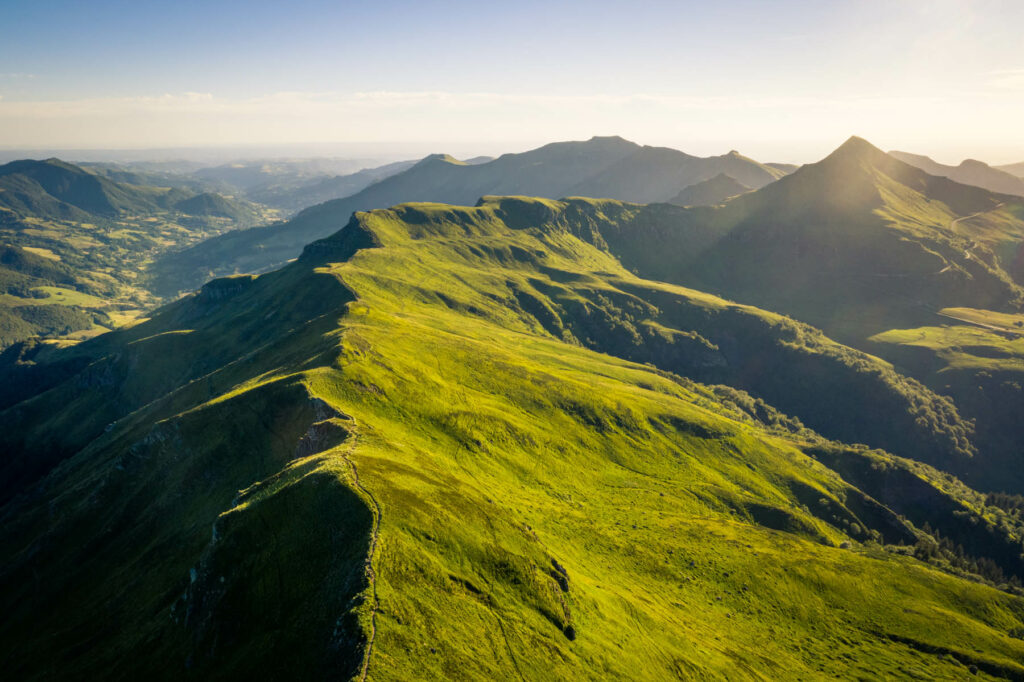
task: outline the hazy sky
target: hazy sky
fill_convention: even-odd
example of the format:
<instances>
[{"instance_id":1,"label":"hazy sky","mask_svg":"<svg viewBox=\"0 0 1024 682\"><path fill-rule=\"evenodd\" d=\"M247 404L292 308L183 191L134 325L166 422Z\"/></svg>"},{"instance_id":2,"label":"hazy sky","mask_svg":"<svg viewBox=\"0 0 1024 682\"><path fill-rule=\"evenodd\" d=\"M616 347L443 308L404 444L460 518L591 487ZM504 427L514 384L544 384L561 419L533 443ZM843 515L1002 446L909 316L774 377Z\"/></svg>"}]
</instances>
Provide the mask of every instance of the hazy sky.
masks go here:
<instances>
[{"instance_id":1,"label":"hazy sky","mask_svg":"<svg viewBox=\"0 0 1024 682\"><path fill-rule=\"evenodd\" d=\"M992 162L1024 161L1024 3L1020 0L801 0L710 2L604 1L420 2L216 1L0 0L0 146L128 148L247 144L368 143L466 155L520 150L551 141L612 134L704 155L738 149L758 159L802 162L820 157L853 133L881 146L926 153L948 163L970 155Z\"/></svg>"}]
</instances>

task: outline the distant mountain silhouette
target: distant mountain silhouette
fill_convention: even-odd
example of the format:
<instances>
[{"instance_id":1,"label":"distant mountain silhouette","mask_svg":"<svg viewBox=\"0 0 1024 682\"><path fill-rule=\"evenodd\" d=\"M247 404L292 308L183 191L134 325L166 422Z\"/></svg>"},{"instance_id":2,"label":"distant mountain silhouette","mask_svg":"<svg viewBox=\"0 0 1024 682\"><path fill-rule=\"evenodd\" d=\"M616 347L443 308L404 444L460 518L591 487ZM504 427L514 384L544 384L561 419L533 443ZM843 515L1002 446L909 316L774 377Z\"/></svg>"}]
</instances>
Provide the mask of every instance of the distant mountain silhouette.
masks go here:
<instances>
[{"instance_id":1,"label":"distant mountain silhouette","mask_svg":"<svg viewBox=\"0 0 1024 682\"><path fill-rule=\"evenodd\" d=\"M1016 163L998 166L995 168L1011 174L1017 177L1024 178L1024 162Z\"/></svg>"},{"instance_id":2,"label":"distant mountain silhouette","mask_svg":"<svg viewBox=\"0 0 1024 682\"><path fill-rule=\"evenodd\" d=\"M680 191L669 203L684 206L707 206L719 204L732 197L751 191L751 188L737 181L729 175L722 173L712 178L689 186Z\"/></svg>"},{"instance_id":3,"label":"distant mountain silhouette","mask_svg":"<svg viewBox=\"0 0 1024 682\"><path fill-rule=\"evenodd\" d=\"M406 170L386 178L349 197L330 201L304 210L287 223L244 231L210 240L164 259L155 267L157 289L168 293L198 287L212 274L264 271L297 256L305 244L333 233L352 213L412 201L472 204L483 195L523 195L543 197L590 196L642 203L671 200L683 188L725 172L748 187L760 188L785 175L783 171L760 164L734 151L721 156L700 158L672 149L642 146L619 137L595 137L587 141L553 143L524 153L506 154L486 163L470 164L444 154L430 155Z\"/></svg>"},{"instance_id":4,"label":"distant mountain silhouette","mask_svg":"<svg viewBox=\"0 0 1024 682\"><path fill-rule=\"evenodd\" d=\"M891 155L898 159L923 170L929 174L946 177L961 183L984 188L994 192L1024 196L1024 179L998 168L994 168L980 161L971 159L965 160L958 166L949 166L938 163L928 157L899 151L891 151Z\"/></svg>"}]
</instances>

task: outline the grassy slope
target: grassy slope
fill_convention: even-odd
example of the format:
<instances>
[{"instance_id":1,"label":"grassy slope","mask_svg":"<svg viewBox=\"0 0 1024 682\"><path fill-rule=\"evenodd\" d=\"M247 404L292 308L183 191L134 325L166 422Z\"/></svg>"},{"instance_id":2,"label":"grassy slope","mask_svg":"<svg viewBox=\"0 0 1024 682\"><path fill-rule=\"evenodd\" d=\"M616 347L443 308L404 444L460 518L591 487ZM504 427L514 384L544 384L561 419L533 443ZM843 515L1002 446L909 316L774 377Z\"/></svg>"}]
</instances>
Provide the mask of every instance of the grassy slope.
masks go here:
<instances>
[{"instance_id":1,"label":"grassy slope","mask_svg":"<svg viewBox=\"0 0 1024 682\"><path fill-rule=\"evenodd\" d=\"M1023 676L1024 643L1007 635L1024 625L1024 601L858 543L850 521L875 529L881 519L909 533L890 512L855 515L857 490L801 451L804 441L757 425L704 389L653 369L556 339L515 302L516 285L531 279L559 283L521 255L532 253L561 280L604 273L630 279L611 257L563 231L530 229L494 204L471 210L416 205L409 211L366 214L335 238L311 246L301 261L271 276L218 282L156 315L153 320L66 351L93 360L88 370L1 415L30 426L29 444L55 438L79 453L6 506L0 544L5 620L0 658L19 675L85 677L225 678L319 671L322 664L358 676L368 660L368 679L768 678L963 678L970 663L1000 676ZM830 514L814 513L801 500L810 492Z\"/></svg>"},{"instance_id":2,"label":"grassy slope","mask_svg":"<svg viewBox=\"0 0 1024 682\"><path fill-rule=\"evenodd\" d=\"M1019 465L1019 454L1024 446L1024 434L1018 426L1024 403L1024 342L1019 324L1024 323L1024 316L965 308L951 308L941 311L950 317L936 318L944 324L908 329L893 329L871 337L870 341L883 353L917 376L935 390L952 396L965 414L974 418L980 440L993 446L985 453L986 465L974 473L962 472L972 483L990 490L1016 491L1024 489L1024 478ZM976 326L957 324L956 320L974 322Z\"/></svg>"}]
</instances>

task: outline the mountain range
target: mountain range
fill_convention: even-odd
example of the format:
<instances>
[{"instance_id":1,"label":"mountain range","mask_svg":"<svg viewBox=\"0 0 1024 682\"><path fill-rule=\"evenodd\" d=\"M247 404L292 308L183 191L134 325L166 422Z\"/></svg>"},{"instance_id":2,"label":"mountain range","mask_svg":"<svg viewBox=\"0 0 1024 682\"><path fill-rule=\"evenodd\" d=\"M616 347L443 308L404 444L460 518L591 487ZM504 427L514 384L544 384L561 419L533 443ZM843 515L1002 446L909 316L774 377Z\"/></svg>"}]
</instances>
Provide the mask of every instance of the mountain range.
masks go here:
<instances>
[{"instance_id":1,"label":"mountain range","mask_svg":"<svg viewBox=\"0 0 1024 682\"><path fill-rule=\"evenodd\" d=\"M154 271L169 290L219 271L276 269L216 278L134 322L72 345L22 341L0 352L0 665L12 679L636 679L1024 679L1024 438L1017 424L1024 405L1024 199L928 173L854 136L818 163L779 169L732 154L704 159L609 138L562 144L473 164L438 155L274 226L226 233L162 258ZM75 278L66 260L16 247L0 254L22 277Z\"/></svg>"},{"instance_id":2,"label":"mountain range","mask_svg":"<svg viewBox=\"0 0 1024 682\"><path fill-rule=\"evenodd\" d=\"M992 167L985 163L974 159L965 160L957 166L949 166L937 163L928 157L899 151L890 151L891 156L923 170L932 175L947 177L963 184L978 186L994 192L1024 196L1024 179L1006 170Z\"/></svg>"},{"instance_id":3,"label":"mountain range","mask_svg":"<svg viewBox=\"0 0 1024 682\"><path fill-rule=\"evenodd\" d=\"M673 149L641 146L618 137L596 137L588 141L555 143L525 153L509 154L481 163L469 164L445 155L429 156L408 169L380 180L351 196L308 208L286 223L242 232L209 241L161 260L154 268L154 285L160 292L169 293L196 288L212 274L264 271L297 256L306 243L327 236L340 227L339 216L408 201L432 201L456 204L472 203L484 195L524 195L554 198L569 196L603 197L642 203L670 200L686 187L724 172L749 187L759 188L785 175L785 171L761 164L734 152L718 157L698 158Z\"/></svg>"},{"instance_id":4,"label":"mountain range","mask_svg":"<svg viewBox=\"0 0 1024 682\"><path fill-rule=\"evenodd\" d=\"M999 169L1006 172L1021 178L1024 178L1024 161L1019 163L1011 164L996 167Z\"/></svg>"}]
</instances>

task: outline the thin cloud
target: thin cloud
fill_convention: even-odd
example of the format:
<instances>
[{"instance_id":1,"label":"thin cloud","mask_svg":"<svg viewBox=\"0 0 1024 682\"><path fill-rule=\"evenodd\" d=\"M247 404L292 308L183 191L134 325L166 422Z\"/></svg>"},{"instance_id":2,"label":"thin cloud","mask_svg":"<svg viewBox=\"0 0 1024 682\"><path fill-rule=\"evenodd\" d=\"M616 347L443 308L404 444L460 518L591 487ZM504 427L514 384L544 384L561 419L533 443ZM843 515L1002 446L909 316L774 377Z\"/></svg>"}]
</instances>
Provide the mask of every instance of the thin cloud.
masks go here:
<instances>
[{"instance_id":1,"label":"thin cloud","mask_svg":"<svg viewBox=\"0 0 1024 682\"><path fill-rule=\"evenodd\" d=\"M989 86L999 89L1006 90L1024 91L1024 68L1019 69L999 70L991 73L990 78L988 82Z\"/></svg>"},{"instance_id":2,"label":"thin cloud","mask_svg":"<svg viewBox=\"0 0 1024 682\"><path fill-rule=\"evenodd\" d=\"M813 159L855 132L884 147L933 148L925 143L956 130L980 131L970 140L964 140L965 153L999 158L1024 156L1024 149L1010 148L998 132L1016 126L1017 103L1024 104L1024 92L986 88L982 79L976 92L943 92L927 96L895 96L874 92L851 97L795 95L762 96L730 95L704 96L650 93L612 94L564 94L432 91L285 91L241 98L220 96L210 92L167 93L143 96L48 100L3 99L0 103L0 145L55 147L165 147L216 144L287 144L445 141L477 145L485 140L491 150L529 140L581 139L594 134L618 134L637 141L681 147L693 153L721 153L731 148L789 158ZM988 107L983 125L979 125L977 103L981 99L1002 104ZM1024 75L1015 70L998 77Z\"/></svg>"}]
</instances>

